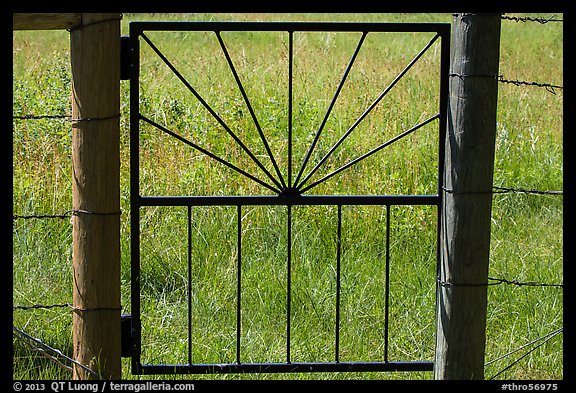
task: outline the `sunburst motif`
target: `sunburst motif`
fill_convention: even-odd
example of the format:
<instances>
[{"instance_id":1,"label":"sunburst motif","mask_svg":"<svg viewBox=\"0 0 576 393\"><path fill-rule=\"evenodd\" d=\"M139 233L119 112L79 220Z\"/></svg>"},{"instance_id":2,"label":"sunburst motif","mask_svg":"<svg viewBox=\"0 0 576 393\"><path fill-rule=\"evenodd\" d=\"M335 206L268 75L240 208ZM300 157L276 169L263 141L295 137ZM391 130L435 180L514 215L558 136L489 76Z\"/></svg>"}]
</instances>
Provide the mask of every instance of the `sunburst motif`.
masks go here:
<instances>
[{"instance_id":1,"label":"sunburst motif","mask_svg":"<svg viewBox=\"0 0 576 393\"><path fill-rule=\"evenodd\" d=\"M213 108L206 101L168 58L160 50L143 31L139 35L181 82L196 98L202 105L259 169L261 173L255 174L243 169L211 151L169 129L167 125L162 125L142 114L138 114L141 120L188 145L199 152L253 181L280 196L298 196L305 193L386 147L398 141L440 117L440 111L363 154L347 162L315 181L311 181L312 177L325 163L358 126L388 94L398 82L441 36L440 31L420 50L404 68L372 102L314 166L307 171L312 156L328 120L359 54L369 31L360 29L361 36L343 74L303 159L297 166L299 169L297 173L293 173L292 109L293 61L293 30L288 30L288 123L287 138L288 142L287 177L283 176L281 169L265 135L238 73L219 29L214 29L213 32L224 55L229 68L266 152L266 157L274 170L270 171L258 157Z\"/></svg>"}]
</instances>

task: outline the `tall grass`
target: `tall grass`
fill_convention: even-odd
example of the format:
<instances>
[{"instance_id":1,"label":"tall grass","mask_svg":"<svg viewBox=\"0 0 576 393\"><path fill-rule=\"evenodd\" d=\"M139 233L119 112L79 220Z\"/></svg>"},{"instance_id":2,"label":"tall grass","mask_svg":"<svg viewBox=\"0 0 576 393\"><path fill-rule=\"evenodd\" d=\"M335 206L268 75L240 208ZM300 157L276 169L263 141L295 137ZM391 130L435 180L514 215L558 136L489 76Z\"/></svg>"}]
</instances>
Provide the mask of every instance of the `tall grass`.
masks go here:
<instances>
[{"instance_id":1,"label":"tall grass","mask_svg":"<svg viewBox=\"0 0 576 393\"><path fill-rule=\"evenodd\" d=\"M183 207L142 208L141 299L143 363L187 363L190 333L192 362L226 363L236 361L237 210L232 207L196 207L192 209L192 266L190 283L187 256L187 209ZM242 362L284 362L286 354L286 207L248 207L242 207L242 305L240 353ZM436 210L432 207L391 207L390 326L389 359L394 360L433 360L435 340L435 246ZM334 359L336 248L336 207L293 207L291 309L291 357L293 361L330 361ZM342 269L341 274L340 357L342 361L383 360L384 270L386 207L344 207L342 211ZM543 89L500 84L494 185L543 189L562 189L562 90L553 95ZM562 283L562 197L497 193L493 203L490 276L512 280ZM70 125L60 120L13 121L13 200L15 213L62 213L71 207ZM285 33L223 33L222 36L283 176L287 178L287 41ZM143 195L239 195L272 194L267 190L142 122L140 190ZM271 172L275 173L213 33L151 33L147 34ZM13 227L13 304L58 304L72 301L71 228L67 220L15 220ZM434 194L437 171L437 135L435 122L310 190L311 194ZM294 171L296 175L360 35L335 33L294 34ZM267 177L233 141L146 44L142 42L141 113L263 179ZM304 172L308 173L370 103L432 37L425 34L369 34ZM437 107L439 46L434 45L308 182L316 180L435 113ZM13 114L68 114L70 85L68 39L66 32L15 32L13 42ZM563 325L562 291L556 287L489 286L486 361L495 359ZM562 84L562 27L555 25L536 26L502 21L501 72L506 77ZM450 15L315 14L311 15L219 14L215 15L125 15L121 27L126 31L130 19L252 20L450 21ZM121 124L122 284L122 312L130 312L130 269L128 85L123 83ZM14 324L66 353L71 353L71 314L65 309L14 311ZM562 378L562 338L557 336L499 377L504 378ZM71 375L14 340L14 378L68 379ZM201 378L330 378L431 379L431 373L322 373L318 374L197 376ZM514 355L486 367L486 376L493 375L514 359ZM131 379L129 361L124 359L123 376ZM188 300L191 305L191 329L188 333Z\"/></svg>"}]
</instances>

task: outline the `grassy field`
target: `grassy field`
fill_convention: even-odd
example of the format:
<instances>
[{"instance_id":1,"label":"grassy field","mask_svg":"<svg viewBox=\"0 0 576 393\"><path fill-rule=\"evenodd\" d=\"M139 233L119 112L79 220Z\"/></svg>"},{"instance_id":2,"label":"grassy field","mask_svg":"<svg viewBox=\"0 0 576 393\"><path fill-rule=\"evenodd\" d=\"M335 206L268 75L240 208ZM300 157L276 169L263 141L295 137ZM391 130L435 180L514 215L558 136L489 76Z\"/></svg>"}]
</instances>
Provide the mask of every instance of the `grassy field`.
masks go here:
<instances>
[{"instance_id":1,"label":"grassy field","mask_svg":"<svg viewBox=\"0 0 576 393\"><path fill-rule=\"evenodd\" d=\"M142 208L141 285L143 363L187 363L188 327L187 210L183 207ZM435 341L435 254L436 209L424 206L392 206L390 226L390 360L433 360ZM200 207L192 209L192 362L234 362L236 354L236 207ZM285 361L286 297L286 207L243 207L242 212L242 311L241 352L244 363ZM336 207L294 207L292 214L291 356L293 361L333 361L336 287ZM560 88L553 94L541 88L500 83L494 186L561 191L563 187L563 96ZM342 207L342 242L340 361L383 360L384 271L386 207ZM490 277L544 283L563 283L563 214L562 195L495 194L493 201ZM13 120L13 201L15 214L59 214L71 209L71 125L63 120ZM285 33L222 33L223 38L283 177L288 178L287 111L287 37ZM269 190L141 122L140 182L142 195L274 195ZM147 34L273 175L274 170L213 33L154 33ZM297 173L360 35L328 33L294 33L293 176ZM309 180L307 185L437 113L439 46L436 42ZM308 194L435 194L437 170L437 120L310 190ZM13 223L13 305L60 304L72 301L71 226L68 219L19 220ZM143 41L140 113L262 179L269 180ZM382 34L369 34L303 174L307 174L399 72L432 39L432 34ZM70 114L70 81L68 32L15 32L13 36L13 115ZM487 363L563 327L563 288L501 284L488 287ZM500 73L506 78L562 85L563 40L561 23L538 24L502 21ZM451 22L450 14L193 15L123 15L122 32L127 35L130 20L314 20ZM122 312L130 313L129 115L128 82L122 82L121 120ZM67 354L72 354L71 314L68 308L14 310L14 325ZM563 354L561 333L496 377L500 379L562 379ZM70 379L71 374L14 339L14 379ZM432 379L432 372L414 373L341 373L208 375L195 378L242 379ZM540 342L485 366L487 378L494 376ZM129 359L123 359L123 378L140 378L130 374Z\"/></svg>"}]
</instances>

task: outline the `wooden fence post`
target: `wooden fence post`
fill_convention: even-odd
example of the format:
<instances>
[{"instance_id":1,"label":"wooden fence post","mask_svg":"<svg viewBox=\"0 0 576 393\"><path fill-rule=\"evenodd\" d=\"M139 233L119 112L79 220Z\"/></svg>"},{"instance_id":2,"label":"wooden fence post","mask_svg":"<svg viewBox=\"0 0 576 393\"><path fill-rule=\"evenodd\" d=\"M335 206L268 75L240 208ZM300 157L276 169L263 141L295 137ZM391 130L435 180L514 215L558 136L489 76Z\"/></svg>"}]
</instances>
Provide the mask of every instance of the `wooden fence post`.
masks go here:
<instances>
[{"instance_id":1,"label":"wooden fence post","mask_svg":"<svg viewBox=\"0 0 576 393\"><path fill-rule=\"evenodd\" d=\"M73 207L73 263L74 277L73 300L75 309L73 317L73 356L79 362L98 372L105 378L121 378L120 349L120 184L119 130L120 96L120 13L83 13L81 17L81 24L71 29L70 38L70 49L72 80L72 129ZM94 375L75 365L73 379L93 379Z\"/></svg>"},{"instance_id":2,"label":"wooden fence post","mask_svg":"<svg viewBox=\"0 0 576 393\"><path fill-rule=\"evenodd\" d=\"M442 218L437 296L437 338L434 375L436 379L484 379L484 363L490 233L498 83L500 32L500 14L455 14L453 19L450 81L448 111L448 127L445 144L446 148L446 158L444 174L444 200Z\"/></svg>"}]
</instances>

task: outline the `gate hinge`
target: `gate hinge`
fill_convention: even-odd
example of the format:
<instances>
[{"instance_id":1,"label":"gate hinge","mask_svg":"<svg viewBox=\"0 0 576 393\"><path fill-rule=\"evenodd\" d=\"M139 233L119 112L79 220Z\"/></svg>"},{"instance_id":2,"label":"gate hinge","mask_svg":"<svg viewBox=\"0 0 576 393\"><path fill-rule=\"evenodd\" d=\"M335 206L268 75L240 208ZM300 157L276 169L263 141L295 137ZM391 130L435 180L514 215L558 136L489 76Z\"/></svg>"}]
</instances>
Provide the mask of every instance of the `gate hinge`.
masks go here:
<instances>
[{"instance_id":1,"label":"gate hinge","mask_svg":"<svg viewBox=\"0 0 576 393\"><path fill-rule=\"evenodd\" d=\"M130 73L131 67L130 60L130 36L122 36L120 43L120 80L130 80Z\"/></svg>"},{"instance_id":2,"label":"gate hinge","mask_svg":"<svg viewBox=\"0 0 576 393\"><path fill-rule=\"evenodd\" d=\"M121 357L127 358L131 357L133 352L132 349L133 345L132 334L132 316L129 314L121 314Z\"/></svg>"}]
</instances>

